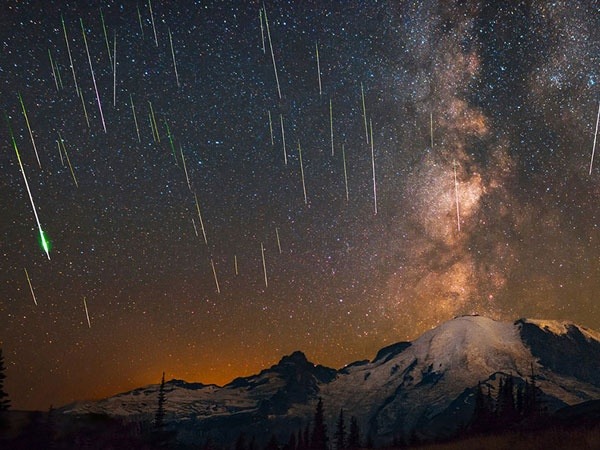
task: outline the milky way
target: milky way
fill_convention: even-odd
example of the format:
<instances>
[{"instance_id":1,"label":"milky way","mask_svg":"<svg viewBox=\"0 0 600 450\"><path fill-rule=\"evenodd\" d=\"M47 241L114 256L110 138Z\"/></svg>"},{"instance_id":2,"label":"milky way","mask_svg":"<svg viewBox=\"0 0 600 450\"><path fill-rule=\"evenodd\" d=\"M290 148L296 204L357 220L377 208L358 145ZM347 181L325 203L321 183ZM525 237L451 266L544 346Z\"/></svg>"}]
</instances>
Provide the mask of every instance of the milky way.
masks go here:
<instances>
[{"instance_id":1,"label":"milky way","mask_svg":"<svg viewBox=\"0 0 600 450\"><path fill-rule=\"evenodd\" d=\"M336 367L370 356L383 345L410 338L456 315L476 313L509 321L523 316L571 320L600 329L600 162L588 174L600 94L600 1L575 2L388 1L380 2L264 2L229 1L167 2L144 2L4 2L0 11L0 107L8 117L50 246L50 261L37 241L39 234L6 123L0 127L0 199L0 340L8 369L7 388L15 408L44 408L78 399L99 397L166 378L221 383L259 370L298 348L313 361ZM18 93L27 109L30 135ZM91 55L87 58L82 23Z\"/></svg>"}]
</instances>

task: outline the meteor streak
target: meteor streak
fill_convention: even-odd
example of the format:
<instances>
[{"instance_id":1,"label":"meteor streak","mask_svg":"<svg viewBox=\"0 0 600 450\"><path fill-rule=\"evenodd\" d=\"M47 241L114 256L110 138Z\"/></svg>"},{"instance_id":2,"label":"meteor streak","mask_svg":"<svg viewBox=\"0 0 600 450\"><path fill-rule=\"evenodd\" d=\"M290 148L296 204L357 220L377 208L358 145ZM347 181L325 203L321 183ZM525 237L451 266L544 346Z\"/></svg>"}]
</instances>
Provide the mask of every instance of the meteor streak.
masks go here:
<instances>
[{"instance_id":1,"label":"meteor streak","mask_svg":"<svg viewBox=\"0 0 600 450\"><path fill-rule=\"evenodd\" d=\"M317 65L318 79L319 91L319 95L323 94L322 93L322 85L321 80L320 63L319 56L318 41L315 45L316 51L316 59Z\"/></svg>"},{"instance_id":2,"label":"meteor streak","mask_svg":"<svg viewBox=\"0 0 600 450\"><path fill-rule=\"evenodd\" d=\"M49 249L50 245L46 238L45 234L42 228L37 212L31 192L26 176L22 163L16 142L13 134L12 129L8 120L8 116L5 116L8 124L9 132L12 142L14 149L16 153L19 165L24 181L30 200L38 228L40 240L42 246L49 260L50 260Z\"/></svg>"},{"instance_id":3,"label":"meteor streak","mask_svg":"<svg viewBox=\"0 0 600 450\"><path fill-rule=\"evenodd\" d=\"M113 60L111 56L110 47L105 23L103 14L101 8L100 10L101 22L105 39L106 46L110 64L112 69L114 67L113 62Z\"/></svg>"},{"instance_id":4,"label":"meteor streak","mask_svg":"<svg viewBox=\"0 0 600 450\"><path fill-rule=\"evenodd\" d=\"M263 23L262 14L262 9L263 8L259 9L259 18L261 33L261 37L262 47L263 53L266 53L265 40Z\"/></svg>"},{"instance_id":5,"label":"meteor streak","mask_svg":"<svg viewBox=\"0 0 600 450\"><path fill-rule=\"evenodd\" d=\"M58 91L59 91L59 87L57 78L56 74L53 60L50 49L48 49L48 53L50 61L52 71L53 79L54 79L57 90Z\"/></svg>"},{"instance_id":6,"label":"meteor streak","mask_svg":"<svg viewBox=\"0 0 600 450\"><path fill-rule=\"evenodd\" d=\"M596 125L594 136L593 146L590 163L589 175L591 175L593 166L593 162L594 158L596 144L597 140L598 128L600 120L600 103L599 101L599 106Z\"/></svg>"},{"instance_id":7,"label":"meteor streak","mask_svg":"<svg viewBox=\"0 0 600 450\"><path fill-rule=\"evenodd\" d=\"M330 126L331 144L332 156L334 156L334 139L333 124L332 105L332 101L330 97L329 107L330 117Z\"/></svg>"},{"instance_id":8,"label":"meteor streak","mask_svg":"<svg viewBox=\"0 0 600 450\"><path fill-rule=\"evenodd\" d=\"M74 173L74 171L69 158L64 141L60 133L58 131L59 141L62 145L64 154L71 172L76 187L78 187L78 183Z\"/></svg>"},{"instance_id":9,"label":"meteor streak","mask_svg":"<svg viewBox=\"0 0 600 450\"><path fill-rule=\"evenodd\" d=\"M305 183L304 171L303 166L302 154L300 142L299 140L298 143L299 158L301 173L302 183L304 198L304 203L307 204L307 197Z\"/></svg>"},{"instance_id":10,"label":"meteor streak","mask_svg":"<svg viewBox=\"0 0 600 450\"><path fill-rule=\"evenodd\" d=\"M83 298L84 307L85 311L88 325L89 328L91 328L91 324L89 315L86 300L84 296Z\"/></svg>"},{"instance_id":11,"label":"meteor streak","mask_svg":"<svg viewBox=\"0 0 600 450\"><path fill-rule=\"evenodd\" d=\"M217 291L220 295L220 289L219 285L216 271L214 263L212 258L210 259L215 282Z\"/></svg>"},{"instance_id":12,"label":"meteor streak","mask_svg":"<svg viewBox=\"0 0 600 450\"><path fill-rule=\"evenodd\" d=\"M66 26L63 17L61 13L61 20L67 49L71 68L72 73L76 92L78 95L80 91L79 91L76 77L74 69L74 66L70 49L70 47L67 35Z\"/></svg>"},{"instance_id":13,"label":"meteor streak","mask_svg":"<svg viewBox=\"0 0 600 450\"><path fill-rule=\"evenodd\" d=\"M274 145L274 139L273 130L272 119L270 110L268 110L269 125L271 140L271 144Z\"/></svg>"},{"instance_id":14,"label":"meteor streak","mask_svg":"<svg viewBox=\"0 0 600 450\"><path fill-rule=\"evenodd\" d=\"M113 56L114 60L113 65L113 106L116 107L116 70L117 66L116 53L116 32L115 30L113 37Z\"/></svg>"},{"instance_id":15,"label":"meteor streak","mask_svg":"<svg viewBox=\"0 0 600 450\"><path fill-rule=\"evenodd\" d=\"M28 118L24 103L23 101L20 93L18 93L19 100L22 108L22 110L26 123L32 143L35 153L38 164L41 169L41 165L38 153L34 139L33 135Z\"/></svg>"},{"instance_id":16,"label":"meteor streak","mask_svg":"<svg viewBox=\"0 0 600 450\"><path fill-rule=\"evenodd\" d=\"M455 195L456 206L457 220L457 228L460 233L461 228L460 225L460 213L459 202L458 187L457 176L456 167L456 163L454 159L453 162L454 175Z\"/></svg>"},{"instance_id":17,"label":"meteor streak","mask_svg":"<svg viewBox=\"0 0 600 450\"><path fill-rule=\"evenodd\" d=\"M207 239L205 230L198 201L197 196L194 192L195 201L199 218L205 244L207 244Z\"/></svg>"},{"instance_id":18,"label":"meteor streak","mask_svg":"<svg viewBox=\"0 0 600 450\"><path fill-rule=\"evenodd\" d=\"M431 147L433 150L433 119L432 112L430 112L430 131Z\"/></svg>"},{"instance_id":19,"label":"meteor streak","mask_svg":"<svg viewBox=\"0 0 600 450\"><path fill-rule=\"evenodd\" d=\"M198 231L194 220L192 217L192 223L194 228L195 234L198 238L199 235L198 234Z\"/></svg>"},{"instance_id":20,"label":"meteor streak","mask_svg":"<svg viewBox=\"0 0 600 450\"><path fill-rule=\"evenodd\" d=\"M275 228L276 234L276 236L278 248L280 255L282 252L282 250L280 240L279 232L277 227Z\"/></svg>"},{"instance_id":21,"label":"meteor streak","mask_svg":"<svg viewBox=\"0 0 600 450\"><path fill-rule=\"evenodd\" d=\"M176 77L177 87L180 87L179 79L178 75L177 68L174 51L172 36L171 32L169 27L168 31L172 56L173 63L175 75Z\"/></svg>"},{"instance_id":22,"label":"meteor streak","mask_svg":"<svg viewBox=\"0 0 600 450\"><path fill-rule=\"evenodd\" d=\"M267 32L272 59L277 88L279 98L281 99L282 95L281 94L276 63L275 61L273 48L271 39L270 32L267 15L265 7L263 3L263 10L264 16Z\"/></svg>"},{"instance_id":23,"label":"meteor streak","mask_svg":"<svg viewBox=\"0 0 600 450\"><path fill-rule=\"evenodd\" d=\"M286 146L285 135L283 119L282 115L280 113L280 119L282 135L283 144L283 148L284 160L286 166L287 164L287 157Z\"/></svg>"},{"instance_id":24,"label":"meteor streak","mask_svg":"<svg viewBox=\"0 0 600 450\"><path fill-rule=\"evenodd\" d=\"M342 144L343 167L344 171L345 190L346 194L346 199L348 203L349 200L348 179L347 176L346 157L345 153L344 144Z\"/></svg>"},{"instance_id":25,"label":"meteor streak","mask_svg":"<svg viewBox=\"0 0 600 450\"><path fill-rule=\"evenodd\" d=\"M81 88L79 88L78 94L82 102L82 105L84 114L88 128L90 128L90 124L86 106Z\"/></svg>"},{"instance_id":26,"label":"meteor streak","mask_svg":"<svg viewBox=\"0 0 600 450\"><path fill-rule=\"evenodd\" d=\"M234 255L234 262L235 274L236 276L239 275L238 268L237 255Z\"/></svg>"},{"instance_id":27,"label":"meteor streak","mask_svg":"<svg viewBox=\"0 0 600 450\"><path fill-rule=\"evenodd\" d=\"M150 101L148 101L151 117L151 125L153 128L153 137L154 135L156 139L160 144L160 138L158 130L158 128L154 112L152 105Z\"/></svg>"},{"instance_id":28,"label":"meteor streak","mask_svg":"<svg viewBox=\"0 0 600 450\"><path fill-rule=\"evenodd\" d=\"M367 123L366 110L364 92L363 84L361 81L361 91L362 103L363 115L365 131L366 141L367 145L369 143L369 139Z\"/></svg>"},{"instance_id":29,"label":"meteor streak","mask_svg":"<svg viewBox=\"0 0 600 450\"><path fill-rule=\"evenodd\" d=\"M264 275L265 287L269 288L268 287L268 283L266 266L264 248L262 241L261 244L261 248L262 262Z\"/></svg>"},{"instance_id":30,"label":"meteor streak","mask_svg":"<svg viewBox=\"0 0 600 450\"><path fill-rule=\"evenodd\" d=\"M29 285L33 300L36 306L38 305L34 291L32 285L31 281L26 268L24 268L24 269L28 283Z\"/></svg>"},{"instance_id":31,"label":"meteor streak","mask_svg":"<svg viewBox=\"0 0 600 450\"><path fill-rule=\"evenodd\" d=\"M137 136L138 138L138 142L141 142L141 140L138 123L137 119L134 105L132 97L132 95L130 92L130 100L133 116L136 129Z\"/></svg>"},{"instance_id":32,"label":"meteor streak","mask_svg":"<svg viewBox=\"0 0 600 450\"><path fill-rule=\"evenodd\" d=\"M370 142L371 146L372 166L373 189L374 197L374 213L376 216L378 211L377 206L377 193L376 184L375 165L374 152L373 139L373 135L372 122L370 118L369 122L370 128Z\"/></svg>"},{"instance_id":33,"label":"meteor streak","mask_svg":"<svg viewBox=\"0 0 600 450\"><path fill-rule=\"evenodd\" d=\"M185 174L188 187L191 192L192 190L189 178L185 160L181 144L180 145L180 151L183 163L183 166Z\"/></svg>"},{"instance_id":34,"label":"meteor streak","mask_svg":"<svg viewBox=\"0 0 600 450\"><path fill-rule=\"evenodd\" d=\"M158 48L158 44L156 30L155 25L152 8L151 1L152 0L148 0L148 4L150 13L151 21L154 35L156 47Z\"/></svg>"},{"instance_id":35,"label":"meteor streak","mask_svg":"<svg viewBox=\"0 0 600 450\"><path fill-rule=\"evenodd\" d=\"M107 132L104 118L100 99L96 82L89 50L85 31L83 22L80 17L80 21L84 42L85 46L91 73L93 83L96 94L97 101L103 127L105 133Z\"/></svg>"},{"instance_id":36,"label":"meteor streak","mask_svg":"<svg viewBox=\"0 0 600 450\"><path fill-rule=\"evenodd\" d=\"M141 14L139 7L139 5L137 5L137 11L139 24L141 32L142 38L143 40L144 38L144 33Z\"/></svg>"}]
</instances>

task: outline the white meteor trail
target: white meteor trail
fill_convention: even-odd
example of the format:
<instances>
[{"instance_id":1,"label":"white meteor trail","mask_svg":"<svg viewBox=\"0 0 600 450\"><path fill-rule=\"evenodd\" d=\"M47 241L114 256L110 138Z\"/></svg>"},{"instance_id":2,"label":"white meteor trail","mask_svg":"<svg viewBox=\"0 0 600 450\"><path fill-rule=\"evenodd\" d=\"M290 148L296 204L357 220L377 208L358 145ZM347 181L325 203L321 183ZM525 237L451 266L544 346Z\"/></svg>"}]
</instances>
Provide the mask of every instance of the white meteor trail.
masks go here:
<instances>
[{"instance_id":1,"label":"white meteor trail","mask_svg":"<svg viewBox=\"0 0 600 450\"><path fill-rule=\"evenodd\" d=\"M97 101L103 127L105 133L107 132L103 113L100 99L93 69L92 62L89 51L84 25L82 20L80 17L80 21L84 42L85 46L91 73L93 83L96 94Z\"/></svg>"},{"instance_id":2,"label":"white meteor trail","mask_svg":"<svg viewBox=\"0 0 600 450\"><path fill-rule=\"evenodd\" d=\"M25 106L20 93L18 93L19 100L22 108L22 110L26 123L32 143L35 153L38 164L41 169L41 164L32 131L30 125L25 107Z\"/></svg>"},{"instance_id":3,"label":"white meteor trail","mask_svg":"<svg viewBox=\"0 0 600 450\"><path fill-rule=\"evenodd\" d=\"M192 220L193 227L195 232L195 234L198 238L198 231L194 220L192 217L191 221Z\"/></svg>"},{"instance_id":4,"label":"white meteor trail","mask_svg":"<svg viewBox=\"0 0 600 450\"><path fill-rule=\"evenodd\" d=\"M116 107L116 75L117 63L116 56L117 58L116 51L116 32L115 30L113 37L113 106Z\"/></svg>"},{"instance_id":5,"label":"white meteor trail","mask_svg":"<svg viewBox=\"0 0 600 450\"><path fill-rule=\"evenodd\" d=\"M59 141L62 145L63 151L72 175L72 177L76 186L77 187L78 187L78 183L75 175L74 170L69 158L67 150L60 132L58 132L59 140Z\"/></svg>"},{"instance_id":6,"label":"white meteor trail","mask_svg":"<svg viewBox=\"0 0 600 450\"><path fill-rule=\"evenodd\" d=\"M61 20L67 49L73 78L76 92L78 96L79 94L79 90L75 73L70 47L68 39L66 27L63 17L61 13Z\"/></svg>"},{"instance_id":7,"label":"white meteor trail","mask_svg":"<svg viewBox=\"0 0 600 450\"><path fill-rule=\"evenodd\" d=\"M32 195L26 176L15 139L12 130L8 121L8 117L6 117L13 146L16 153L19 165L24 181L30 200L38 228L41 244L49 260L50 260L49 250L49 244L47 240L44 232L41 225L34 202Z\"/></svg>"},{"instance_id":8,"label":"white meteor trail","mask_svg":"<svg viewBox=\"0 0 600 450\"><path fill-rule=\"evenodd\" d=\"M348 180L347 175L346 158L344 144L342 144L342 151L343 163L344 175L345 187L346 197L347 203L349 200Z\"/></svg>"},{"instance_id":9,"label":"white meteor trail","mask_svg":"<svg viewBox=\"0 0 600 450\"><path fill-rule=\"evenodd\" d=\"M272 118L270 110L268 110L269 127L270 131L271 143L272 147L274 144L274 136L273 131Z\"/></svg>"},{"instance_id":10,"label":"white meteor trail","mask_svg":"<svg viewBox=\"0 0 600 450\"><path fill-rule=\"evenodd\" d=\"M259 9L259 17L261 33L261 37L262 47L263 53L266 53L265 40L263 23L262 14L263 14L262 9Z\"/></svg>"},{"instance_id":11,"label":"white meteor trail","mask_svg":"<svg viewBox=\"0 0 600 450\"><path fill-rule=\"evenodd\" d=\"M265 287L269 288L268 287L268 283L266 266L264 248L262 241L261 244L261 249L262 261L264 276Z\"/></svg>"},{"instance_id":12,"label":"white meteor trail","mask_svg":"<svg viewBox=\"0 0 600 450\"><path fill-rule=\"evenodd\" d=\"M456 163L454 159L453 162L454 175L455 195L456 208L457 218L457 228L460 233L461 228L460 225L460 213L459 202L458 185L457 178Z\"/></svg>"},{"instance_id":13,"label":"white meteor trail","mask_svg":"<svg viewBox=\"0 0 600 450\"><path fill-rule=\"evenodd\" d=\"M364 124L365 130L366 142L368 145L369 141L369 138L367 122L366 109L363 84L361 81L361 89L362 105Z\"/></svg>"},{"instance_id":14,"label":"white meteor trail","mask_svg":"<svg viewBox=\"0 0 600 450\"><path fill-rule=\"evenodd\" d=\"M29 286L32 296L34 302L36 306L38 305L34 291L32 285L31 281L26 268L24 268L24 269Z\"/></svg>"},{"instance_id":15,"label":"white meteor trail","mask_svg":"<svg viewBox=\"0 0 600 450\"><path fill-rule=\"evenodd\" d=\"M282 115L280 114L281 131L282 133L283 148L284 160L286 166L287 164L287 157L286 146L285 135L283 119Z\"/></svg>"},{"instance_id":16,"label":"white meteor trail","mask_svg":"<svg viewBox=\"0 0 600 450\"><path fill-rule=\"evenodd\" d=\"M278 248L280 255L282 252L282 251L280 239L278 228L276 226L275 230L276 232L276 236Z\"/></svg>"},{"instance_id":17,"label":"white meteor trail","mask_svg":"<svg viewBox=\"0 0 600 450\"><path fill-rule=\"evenodd\" d=\"M431 111L430 113L430 131L431 149L433 149L433 116Z\"/></svg>"},{"instance_id":18,"label":"white meteor trail","mask_svg":"<svg viewBox=\"0 0 600 450\"><path fill-rule=\"evenodd\" d=\"M211 265L213 273L217 291L218 294L220 294L220 289L216 271L214 263L212 257L211 259Z\"/></svg>"},{"instance_id":19,"label":"white meteor trail","mask_svg":"<svg viewBox=\"0 0 600 450\"><path fill-rule=\"evenodd\" d=\"M182 148L181 143L180 146L180 151L183 163L184 172L185 172L186 179L189 190L192 191L192 190L189 178L186 164Z\"/></svg>"},{"instance_id":20,"label":"white meteor trail","mask_svg":"<svg viewBox=\"0 0 600 450\"><path fill-rule=\"evenodd\" d=\"M111 56L110 46L106 27L103 14L101 8L100 10L101 22L105 39L106 46L110 64L111 66L111 70L113 67L113 60Z\"/></svg>"},{"instance_id":21,"label":"white meteor trail","mask_svg":"<svg viewBox=\"0 0 600 450\"><path fill-rule=\"evenodd\" d=\"M64 168L64 160L62 154L61 145L60 147L60 143L57 139L56 143L57 142L58 149L61 162L61 164Z\"/></svg>"},{"instance_id":22,"label":"white meteor trail","mask_svg":"<svg viewBox=\"0 0 600 450\"><path fill-rule=\"evenodd\" d=\"M50 49L48 49L48 53L49 55L52 72L53 78L54 79L57 91L59 91L58 79L57 78L56 74L53 60Z\"/></svg>"},{"instance_id":23,"label":"white meteor trail","mask_svg":"<svg viewBox=\"0 0 600 450\"><path fill-rule=\"evenodd\" d=\"M377 204L377 192L376 185L375 162L374 154L373 135L372 122L370 118L369 122L370 128L370 142L371 146L372 166L373 189L374 197L374 213L376 216L378 211Z\"/></svg>"},{"instance_id":24,"label":"white meteor trail","mask_svg":"<svg viewBox=\"0 0 600 450\"><path fill-rule=\"evenodd\" d=\"M154 18L152 9L151 0L148 0L148 4L150 13L151 20L154 36L156 46L158 49L158 43L156 31Z\"/></svg>"},{"instance_id":25,"label":"white meteor trail","mask_svg":"<svg viewBox=\"0 0 600 450\"><path fill-rule=\"evenodd\" d=\"M599 106L596 124L594 136L593 146L590 163L589 175L591 175L593 166L593 163L596 145L597 139L598 130L600 119L600 103L599 101Z\"/></svg>"},{"instance_id":26,"label":"white meteor trail","mask_svg":"<svg viewBox=\"0 0 600 450\"><path fill-rule=\"evenodd\" d=\"M319 56L318 41L315 45L316 51L316 59L317 65L318 79L319 91L319 95L323 94L322 93L321 73L320 68L320 61Z\"/></svg>"},{"instance_id":27,"label":"white meteor trail","mask_svg":"<svg viewBox=\"0 0 600 450\"><path fill-rule=\"evenodd\" d=\"M87 298L83 297L84 308L85 310L88 326L90 328L91 328L91 324L88 310L87 306L86 299Z\"/></svg>"},{"instance_id":28,"label":"white meteor trail","mask_svg":"<svg viewBox=\"0 0 600 450\"><path fill-rule=\"evenodd\" d=\"M90 128L90 124L86 106L85 103L85 102L81 88L79 88L79 96L81 100L84 114L88 128Z\"/></svg>"},{"instance_id":29,"label":"white meteor trail","mask_svg":"<svg viewBox=\"0 0 600 450\"><path fill-rule=\"evenodd\" d=\"M168 31L170 44L174 69L175 75L176 77L177 87L180 87L180 85L177 68L174 50L172 36L171 32L169 27Z\"/></svg>"},{"instance_id":30,"label":"white meteor trail","mask_svg":"<svg viewBox=\"0 0 600 450\"><path fill-rule=\"evenodd\" d=\"M334 156L334 141L333 122L332 105L332 101L330 97L329 107L330 117L330 130L331 142L331 146L332 156Z\"/></svg>"},{"instance_id":31,"label":"white meteor trail","mask_svg":"<svg viewBox=\"0 0 600 450\"><path fill-rule=\"evenodd\" d=\"M130 92L130 100L133 116L136 129L137 136L138 138L138 142L141 142L141 140L139 128L137 119L134 105L132 97L132 95Z\"/></svg>"},{"instance_id":32,"label":"white meteor trail","mask_svg":"<svg viewBox=\"0 0 600 450\"><path fill-rule=\"evenodd\" d=\"M144 39L144 33L142 20L141 13L139 7L139 5L137 5L137 8L138 20L141 32L142 40Z\"/></svg>"},{"instance_id":33,"label":"white meteor trail","mask_svg":"<svg viewBox=\"0 0 600 450\"><path fill-rule=\"evenodd\" d=\"M195 201L197 209L198 215L200 222L202 232L205 243L206 245L207 243L207 239L205 230L199 204L197 197L197 196L194 192Z\"/></svg>"},{"instance_id":34,"label":"white meteor trail","mask_svg":"<svg viewBox=\"0 0 600 450\"><path fill-rule=\"evenodd\" d=\"M307 196L305 184L305 179L303 165L302 153L301 148L300 141L298 141L299 160L300 164L301 174L302 183L304 199L304 203L307 204Z\"/></svg>"},{"instance_id":35,"label":"white meteor trail","mask_svg":"<svg viewBox=\"0 0 600 450\"><path fill-rule=\"evenodd\" d=\"M235 274L236 276L239 275L238 266L237 257L238 256L234 254L234 262Z\"/></svg>"},{"instance_id":36,"label":"white meteor trail","mask_svg":"<svg viewBox=\"0 0 600 450\"><path fill-rule=\"evenodd\" d=\"M274 54L270 32L266 9L263 3L263 11L267 33L270 48L275 77L277 87L278 95L280 99L282 98L279 81L276 63L275 61Z\"/></svg>"}]
</instances>

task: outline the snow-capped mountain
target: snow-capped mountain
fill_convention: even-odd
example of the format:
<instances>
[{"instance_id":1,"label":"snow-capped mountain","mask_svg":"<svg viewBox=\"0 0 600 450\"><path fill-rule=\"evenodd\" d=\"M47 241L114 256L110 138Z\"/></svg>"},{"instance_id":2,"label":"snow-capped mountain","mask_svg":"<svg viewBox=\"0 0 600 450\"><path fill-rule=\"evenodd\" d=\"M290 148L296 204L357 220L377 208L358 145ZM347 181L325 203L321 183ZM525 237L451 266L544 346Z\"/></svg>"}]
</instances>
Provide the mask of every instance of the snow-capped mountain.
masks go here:
<instances>
[{"instance_id":1,"label":"snow-capped mountain","mask_svg":"<svg viewBox=\"0 0 600 450\"><path fill-rule=\"evenodd\" d=\"M399 434L416 433L438 436L451 433L468 422L473 414L475 390L480 382L494 392L501 378L512 377L516 385L522 384L534 374L540 397L549 412L564 406L600 398L600 333L569 322L545 321L522 319L512 323L499 322L480 316L462 316L444 323L411 342L402 342L382 348L372 361L359 361L337 370L310 363L300 351L284 357L279 363L253 376L237 379L222 387L174 380L166 382L166 421L177 428L182 438L208 434L216 440L232 440L241 432L266 435L274 433L284 442L291 431L298 431L311 420L318 397L322 398L331 431L341 408L347 417L355 416L364 435L369 435L376 441L384 442ZM91 412L136 418L151 418L156 410L158 385L151 385L95 402L74 403L61 409L66 413L82 413Z\"/></svg>"}]
</instances>

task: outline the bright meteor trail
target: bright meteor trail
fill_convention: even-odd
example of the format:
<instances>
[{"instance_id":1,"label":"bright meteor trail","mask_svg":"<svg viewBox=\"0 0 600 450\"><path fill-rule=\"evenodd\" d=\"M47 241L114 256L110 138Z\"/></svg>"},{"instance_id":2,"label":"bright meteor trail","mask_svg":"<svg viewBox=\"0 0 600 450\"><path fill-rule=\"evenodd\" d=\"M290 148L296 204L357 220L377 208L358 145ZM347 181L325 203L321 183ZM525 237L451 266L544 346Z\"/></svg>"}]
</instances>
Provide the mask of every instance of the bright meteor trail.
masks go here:
<instances>
[{"instance_id":1,"label":"bright meteor trail","mask_svg":"<svg viewBox=\"0 0 600 450\"><path fill-rule=\"evenodd\" d=\"M37 223L41 244L49 260L50 260L49 249L49 244L46 238L39 219L32 195L26 176L15 139L12 130L8 121L8 117L6 117L10 135L17 157L20 168L31 203L33 212Z\"/></svg>"}]
</instances>

